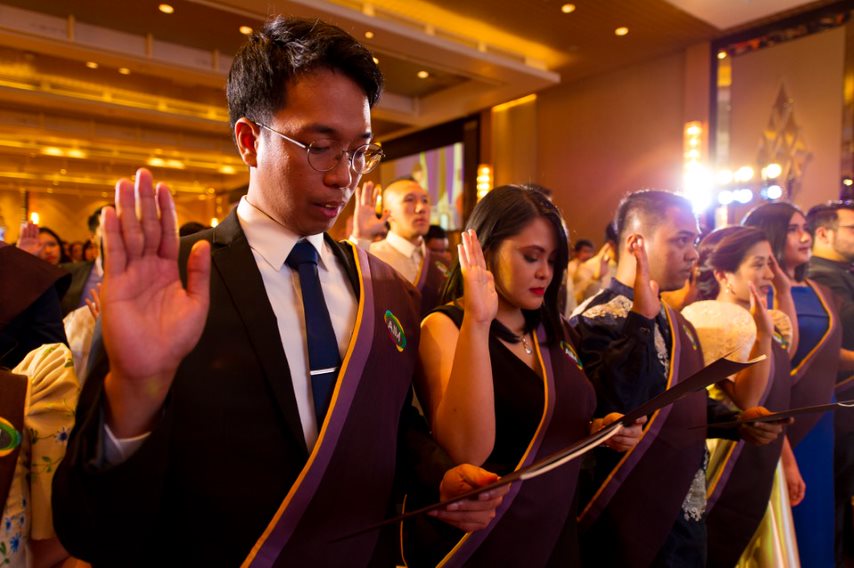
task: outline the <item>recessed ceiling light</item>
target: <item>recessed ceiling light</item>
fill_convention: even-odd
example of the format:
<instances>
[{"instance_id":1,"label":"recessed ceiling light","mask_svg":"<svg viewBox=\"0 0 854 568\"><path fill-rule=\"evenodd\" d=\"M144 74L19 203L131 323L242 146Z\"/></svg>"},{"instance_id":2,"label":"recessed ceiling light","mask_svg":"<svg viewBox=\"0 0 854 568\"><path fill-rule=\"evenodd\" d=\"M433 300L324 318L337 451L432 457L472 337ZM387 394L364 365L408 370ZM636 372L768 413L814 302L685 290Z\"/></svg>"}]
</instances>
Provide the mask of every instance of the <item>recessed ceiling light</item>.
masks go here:
<instances>
[{"instance_id":1,"label":"recessed ceiling light","mask_svg":"<svg viewBox=\"0 0 854 568\"><path fill-rule=\"evenodd\" d=\"M162 4L159 4L158 8L161 12L166 14L170 14L174 13L174 8L172 5L164 3L160 3Z\"/></svg>"},{"instance_id":2,"label":"recessed ceiling light","mask_svg":"<svg viewBox=\"0 0 854 568\"><path fill-rule=\"evenodd\" d=\"M376 57L371 58L373 59L374 64L379 64L379 59Z\"/></svg>"},{"instance_id":3,"label":"recessed ceiling light","mask_svg":"<svg viewBox=\"0 0 854 568\"><path fill-rule=\"evenodd\" d=\"M614 33L618 36L624 36L628 34L629 33L629 29L628 28L623 26L624 27L619 27L615 29Z\"/></svg>"},{"instance_id":4,"label":"recessed ceiling light","mask_svg":"<svg viewBox=\"0 0 854 568\"><path fill-rule=\"evenodd\" d=\"M59 172L62 176L63 175L67 174L67 170L64 168L63 168L59 170Z\"/></svg>"},{"instance_id":5,"label":"recessed ceiling light","mask_svg":"<svg viewBox=\"0 0 854 568\"><path fill-rule=\"evenodd\" d=\"M726 51L725 51L722 50L717 53L717 58L720 60L726 59L727 57L728 56Z\"/></svg>"},{"instance_id":6,"label":"recessed ceiling light","mask_svg":"<svg viewBox=\"0 0 854 568\"><path fill-rule=\"evenodd\" d=\"M119 73L123 75L128 75L131 73L130 69L129 69L125 67L120 67L118 70Z\"/></svg>"},{"instance_id":7,"label":"recessed ceiling light","mask_svg":"<svg viewBox=\"0 0 854 568\"><path fill-rule=\"evenodd\" d=\"M568 14L574 12L576 8L575 4L568 3L561 6L561 10L564 14Z\"/></svg>"},{"instance_id":8,"label":"recessed ceiling light","mask_svg":"<svg viewBox=\"0 0 854 568\"><path fill-rule=\"evenodd\" d=\"M429 77L429 73L427 71L423 70L419 71L418 70L417 77L421 79L425 79Z\"/></svg>"},{"instance_id":9,"label":"recessed ceiling light","mask_svg":"<svg viewBox=\"0 0 854 568\"><path fill-rule=\"evenodd\" d=\"M374 37L374 32L370 31L366 31L364 35L366 39L373 39Z\"/></svg>"},{"instance_id":10,"label":"recessed ceiling light","mask_svg":"<svg viewBox=\"0 0 854 568\"><path fill-rule=\"evenodd\" d=\"M97 69L99 66L97 62L91 61L89 61L85 64L87 68L93 69Z\"/></svg>"},{"instance_id":11,"label":"recessed ceiling light","mask_svg":"<svg viewBox=\"0 0 854 568\"><path fill-rule=\"evenodd\" d=\"M244 35L251 35L253 32L253 28L249 26L245 25L243 25L239 27L239 32Z\"/></svg>"}]
</instances>

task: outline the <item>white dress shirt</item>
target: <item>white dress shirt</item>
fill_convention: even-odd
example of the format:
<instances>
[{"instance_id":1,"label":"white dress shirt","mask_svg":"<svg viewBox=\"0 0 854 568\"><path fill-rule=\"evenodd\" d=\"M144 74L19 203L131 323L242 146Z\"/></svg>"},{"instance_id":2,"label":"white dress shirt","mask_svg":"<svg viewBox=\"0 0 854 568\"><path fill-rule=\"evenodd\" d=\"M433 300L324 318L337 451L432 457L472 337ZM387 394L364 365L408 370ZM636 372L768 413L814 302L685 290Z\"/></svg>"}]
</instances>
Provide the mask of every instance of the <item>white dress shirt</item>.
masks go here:
<instances>
[{"instance_id":1,"label":"white dress shirt","mask_svg":"<svg viewBox=\"0 0 854 568\"><path fill-rule=\"evenodd\" d=\"M285 376L285 364L289 369L294 392L307 447L311 452L318 435L318 424L316 419L309 370L307 341L305 331L305 318L298 274L284 263L300 237L277 222L251 204L244 195L237 208L237 216L253 254L278 325L279 334L287 361L282 361L282 381ZM342 360L349 344L355 322L358 305L357 298L346 273L321 233L304 238L318 250L318 274ZM117 439L106 426L105 460L110 464L120 463L129 457L146 438L148 434L128 439Z\"/></svg>"},{"instance_id":2,"label":"white dress shirt","mask_svg":"<svg viewBox=\"0 0 854 568\"><path fill-rule=\"evenodd\" d=\"M389 232L384 240L371 243L368 250L373 254L391 266L411 283L415 284L420 272L422 262L425 255L424 251L425 245L423 241L417 245L393 232Z\"/></svg>"},{"instance_id":3,"label":"white dress shirt","mask_svg":"<svg viewBox=\"0 0 854 568\"><path fill-rule=\"evenodd\" d=\"M252 206L244 196L237 207L237 216L254 256L278 324L279 333L287 360L307 447L311 450L317 438L318 430L309 371L307 341L305 331L305 318L298 274L286 265L285 261L300 237ZM318 273L342 360L349 344L357 313L357 299L345 271L324 239L323 233L305 237L318 251Z\"/></svg>"}]
</instances>

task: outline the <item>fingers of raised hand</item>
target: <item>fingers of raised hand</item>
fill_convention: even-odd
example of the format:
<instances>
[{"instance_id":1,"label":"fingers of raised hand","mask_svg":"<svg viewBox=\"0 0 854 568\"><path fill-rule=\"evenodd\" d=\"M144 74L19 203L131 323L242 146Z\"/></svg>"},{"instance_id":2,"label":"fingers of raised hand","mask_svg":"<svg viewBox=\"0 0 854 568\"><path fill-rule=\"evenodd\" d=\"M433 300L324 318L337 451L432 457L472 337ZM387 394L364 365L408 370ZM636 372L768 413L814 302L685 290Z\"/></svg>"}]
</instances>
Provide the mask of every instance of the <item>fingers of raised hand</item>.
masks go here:
<instances>
[{"instance_id":1,"label":"fingers of raised hand","mask_svg":"<svg viewBox=\"0 0 854 568\"><path fill-rule=\"evenodd\" d=\"M361 187L357 186L356 190L357 198L356 205L361 207L366 205L370 195L373 193L373 182L365 182Z\"/></svg>"},{"instance_id":2,"label":"fingers of raised hand","mask_svg":"<svg viewBox=\"0 0 854 568\"><path fill-rule=\"evenodd\" d=\"M474 230L470 229L463 233L462 237L462 241L469 265L470 266L476 266L486 270L485 258L480 243Z\"/></svg>"},{"instance_id":3,"label":"fingers of raised hand","mask_svg":"<svg viewBox=\"0 0 854 568\"><path fill-rule=\"evenodd\" d=\"M36 224L31 221L27 221L26 223L22 223L20 233L21 238L38 238L38 224Z\"/></svg>"},{"instance_id":4,"label":"fingers of raised hand","mask_svg":"<svg viewBox=\"0 0 854 568\"><path fill-rule=\"evenodd\" d=\"M177 224L177 216L173 199L167 185L160 182L156 189L156 196L160 217L158 230L160 231L160 246L156 251L161 257L175 260L178 258L179 244L179 238Z\"/></svg>"},{"instance_id":5,"label":"fingers of raised hand","mask_svg":"<svg viewBox=\"0 0 854 568\"><path fill-rule=\"evenodd\" d=\"M161 226L155 194L155 190L150 174L138 170L135 181L135 194L137 205L136 209L139 216L143 239L143 254L156 254L160 248L161 234Z\"/></svg>"},{"instance_id":6,"label":"fingers of raised hand","mask_svg":"<svg viewBox=\"0 0 854 568\"><path fill-rule=\"evenodd\" d=\"M136 203L134 185L128 179L120 179L116 185L115 211L118 221L118 226L127 260L130 261L141 256L144 245L144 239L143 232L136 214Z\"/></svg>"},{"instance_id":7,"label":"fingers of raised hand","mask_svg":"<svg viewBox=\"0 0 854 568\"><path fill-rule=\"evenodd\" d=\"M105 275L119 274L125 270L127 262L127 254L122 231L116 210L111 206L107 206L102 210L101 217L101 225L103 240L104 258L109 260L103 263ZM117 196L119 191L117 183ZM127 180L121 180L120 183Z\"/></svg>"},{"instance_id":8,"label":"fingers of raised hand","mask_svg":"<svg viewBox=\"0 0 854 568\"><path fill-rule=\"evenodd\" d=\"M642 235L638 234L633 234L628 237L628 244L630 252L633 254L638 262L638 266L644 266L647 259L644 244L644 239Z\"/></svg>"}]
</instances>

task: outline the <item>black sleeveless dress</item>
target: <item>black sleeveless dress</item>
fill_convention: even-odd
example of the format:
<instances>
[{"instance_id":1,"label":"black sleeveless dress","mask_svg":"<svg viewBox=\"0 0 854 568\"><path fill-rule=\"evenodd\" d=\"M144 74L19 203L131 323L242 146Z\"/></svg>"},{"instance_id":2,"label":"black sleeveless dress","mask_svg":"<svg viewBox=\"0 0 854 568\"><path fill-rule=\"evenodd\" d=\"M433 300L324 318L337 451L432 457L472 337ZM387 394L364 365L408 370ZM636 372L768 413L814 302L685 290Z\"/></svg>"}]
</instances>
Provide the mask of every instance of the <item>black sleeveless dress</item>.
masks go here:
<instances>
[{"instance_id":1,"label":"black sleeveless dress","mask_svg":"<svg viewBox=\"0 0 854 568\"><path fill-rule=\"evenodd\" d=\"M546 403L544 379L528 366L491 332L489 338L489 349L493 381L496 429L495 446L482 467L501 476L512 472L524 457L535 436L543 436L541 423ZM570 465L554 471L554 479L544 481L558 484L565 492L561 497L557 491L551 501L521 493L510 507L531 521L527 523L534 534L551 531L544 557L530 565L551 565L572 566L578 564L576 509L574 497L578 468ZM553 348L543 345L541 338L540 349L549 352L546 360L553 361L549 367L555 382L561 381L560 388L550 394L554 411L545 427L548 433L541 450L548 453L572 443L585 435L595 407L595 394L585 376L565 354L566 342ZM420 518L416 522L404 524L404 556L408 566L435 566L460 540L464 533L445 524L429 518ZM461 563L458 558L450 565L482 566L495 565L497 549L520 550L538 540L538 536L521 534L513 531L513 542L496 545L497 534L492 535ZM464 313L458 306L444 305L433 310L449 317L460 328ZM407 511L428 504L428 500L411 495L414 500L406 506ZM547 529L537 526L545 517L551 517L549 524L560 523ZM499 564L516 563L512 559L499 555ZM537 479L521 484L535 490ZM542 515L544 507L553 509Z\"/></svg>"}]
</instances>

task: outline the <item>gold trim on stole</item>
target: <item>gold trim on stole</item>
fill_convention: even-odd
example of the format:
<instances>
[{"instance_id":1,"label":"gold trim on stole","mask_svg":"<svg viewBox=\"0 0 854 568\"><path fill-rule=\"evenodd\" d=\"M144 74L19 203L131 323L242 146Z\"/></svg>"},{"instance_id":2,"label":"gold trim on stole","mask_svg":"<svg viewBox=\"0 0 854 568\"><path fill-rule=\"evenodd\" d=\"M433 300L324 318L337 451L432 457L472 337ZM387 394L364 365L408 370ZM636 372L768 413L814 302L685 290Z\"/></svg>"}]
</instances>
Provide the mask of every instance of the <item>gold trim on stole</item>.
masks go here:
<instances>
[{"instance_id":1,"label":"gold trim on stole","mask_svg":"<svg viewBox=\"0 0 854 568\"><path fill-rule=\"evenodd\" d=\"M830 310L821 290L814 286L811 280L807 279L804 281L815 293L828 316L828 325L825 332L813 348L806 354L797 367L792 368L790 372L790 376L795 377L807 362L811 361L816 352L823 344L827 339L833 330L836 323L832 311Z\"/></svg>"},{"instance_id":2,"label":"gold trim on stole","mask_svg":"<svg viewBox=\"0 0 854 568\"><path fill-rule=\"evenodd\" d=\"M357 314L353 330L347 350L340 369L338 378L323 423L319 432L317 440L305 465L274 516L241 565L241 568L247 568L255 558L274 529L311 469L325 437L328 425L338 399L340 390L347 372L351 357L355 347L364 316L365 300L365 283L358 251L356 246L348 242L347 244L353 248L353 255L360 285Z\"/></svg>"},{"instance_id":3,"label":"gold trim on stole","mask_svg":"<svg viewBox=\"0 0 854 568\"><path fill-rule=\"evenodd\" d=\"M540 422L537 429L532 437L526 450L514 469L515 471L522 467L529 455L536 440L546 426L545 423L548 413L549 403L548 372L543 361L538 338L536 331L532 335L539 364L542 371L542 376L544 387L544 400L543 411ZM444 568L453 557L467 541L473 533L470 532L465 534L449 553L437 564L437 568ZM494 519L493 522L496 522L500 519Z\"/></svg>"},{"instance_id":4,"label":"gold trim on stole","mask_svg":"<svg viewBox=\"0 0 854 568\"><path fill-rule=\"evenodd\" d=\"M649 420L646 428L644 429L638 442L634 447L624 453L623 457L613 469L588 503L583 511L578 515L577 519L581 521L619 470L632 454L649 431L663 409L658 409ZM665 389L670 389L675 373L674 359L673 355L676 351L678 336L670 312L672 308L662 302L670 331L673 344L670 357L668 362L669 366L667 382Z\"/></svg>"}]
</instances>

